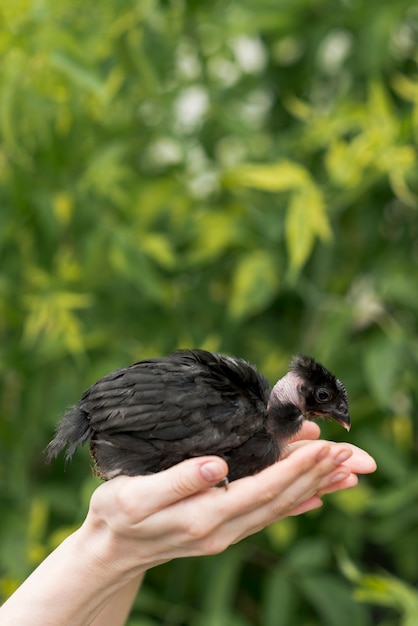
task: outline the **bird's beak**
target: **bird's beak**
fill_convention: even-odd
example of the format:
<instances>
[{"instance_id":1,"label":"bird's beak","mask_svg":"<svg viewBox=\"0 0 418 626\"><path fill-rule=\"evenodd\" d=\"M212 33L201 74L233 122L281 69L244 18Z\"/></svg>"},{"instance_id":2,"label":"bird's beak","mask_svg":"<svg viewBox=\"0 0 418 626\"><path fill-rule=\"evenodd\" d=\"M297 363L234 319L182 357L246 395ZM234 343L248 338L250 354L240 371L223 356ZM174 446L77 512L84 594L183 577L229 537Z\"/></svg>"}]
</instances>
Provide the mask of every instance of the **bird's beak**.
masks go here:
<instances>
[{"instance_id":1,"label":"bird's beak","mask_svg":"<svg viewBox=\"0 0 418 626\"><path fill-rule=\"evenodd\" d=\"M330 418L335 420L336 421L348 431L350 430L351 426L351 422L349 414L347 410L345 410L331 409L328 414Z\"/></svg>"},{"instance_id":2,"label":"bird's beak","mask_svg":"<svg viewBox=\"0 0 418 626\"><path fill-rule=\"evenodd\" d=\"M318 418L332 419L336 421L341 425L348 431L350 430L351 426L351 422L349 414L346 408L340 409L330 409L323 412L315 411L310 411L304 414L307 419L314 419Z\"/></svg>"}]
</instances>

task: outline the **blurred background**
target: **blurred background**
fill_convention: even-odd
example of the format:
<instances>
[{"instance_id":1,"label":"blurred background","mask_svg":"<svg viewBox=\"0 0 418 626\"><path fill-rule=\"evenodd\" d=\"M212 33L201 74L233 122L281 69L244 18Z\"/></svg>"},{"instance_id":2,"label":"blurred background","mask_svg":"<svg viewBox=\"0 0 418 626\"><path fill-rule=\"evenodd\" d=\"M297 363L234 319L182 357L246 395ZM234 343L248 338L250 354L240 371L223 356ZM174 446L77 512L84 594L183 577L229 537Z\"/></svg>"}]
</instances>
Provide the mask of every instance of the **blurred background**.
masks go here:
<instances>
[{"instance_id":1,"label":"blurred background","mask_svg":"<svg viewBox=\"0 0 418 626\"><path fill-rule=\"evenodd\" d=\"M322 424L324 437L357 443L376 457L379 470L353 490L326 497L322 510L282 521L218 556L172 562L150 572L130 618L129 626L353 626L418 625L418 425L418 164L418 6L414 0L100 0L16 0L2 3L0 15L0 594L6 598L41 560L83 520L96 479L91 476L87 449L80 450L65 470L62 457L47 467L42 453L62 412L92 383L110 370L181 347L200 347L240 356L255 364L274 384L296 352L311 354L332 370L348 387L353 427L348 435L336 425Z\"/></svg>"}]
</instances>

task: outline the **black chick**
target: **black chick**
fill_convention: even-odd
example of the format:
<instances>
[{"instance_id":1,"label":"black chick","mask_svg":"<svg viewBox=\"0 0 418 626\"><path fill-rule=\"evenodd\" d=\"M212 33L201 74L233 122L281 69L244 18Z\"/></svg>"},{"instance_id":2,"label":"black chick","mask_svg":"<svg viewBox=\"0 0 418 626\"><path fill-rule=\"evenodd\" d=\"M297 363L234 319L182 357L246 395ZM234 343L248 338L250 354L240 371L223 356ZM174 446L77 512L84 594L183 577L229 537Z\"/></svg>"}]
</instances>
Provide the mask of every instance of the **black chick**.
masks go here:
<instances>
[{"instance_id":1,"label":"black chick","mask_svg":"<svg viewBox=\"0 0 418 626\"><path fill-rule=\"evenodd\" d=\"M98 475L106 480L122 474L131 476L161 471L187 458L210 454L224 458L229 465L228 481L256 473L278 460L288 439L300 430L304 418L326 417L336 420L348 430L350 426L347 395L343 384L321 365L309 357L299 356L292 361L290 370L271 390L266 378L244 360L201 350L182 350L165 357L145 360L115 371L105 376L84 392L79 402L65 413L57 428L55 437L46 448L48 462L66 448L66 459L71 458L76 448L88 440Z\"/></svg>"}]
</instances>

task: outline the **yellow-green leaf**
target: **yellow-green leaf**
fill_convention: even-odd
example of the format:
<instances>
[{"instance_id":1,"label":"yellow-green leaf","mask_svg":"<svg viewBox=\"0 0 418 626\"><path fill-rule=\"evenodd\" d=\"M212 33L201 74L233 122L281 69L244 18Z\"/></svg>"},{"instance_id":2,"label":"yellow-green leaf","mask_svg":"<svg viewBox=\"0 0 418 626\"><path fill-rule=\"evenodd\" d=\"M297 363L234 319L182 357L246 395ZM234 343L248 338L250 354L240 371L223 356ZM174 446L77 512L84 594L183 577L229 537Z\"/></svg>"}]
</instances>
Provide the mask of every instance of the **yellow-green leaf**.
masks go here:
<instances>
[{"instance_id":1,"label":"yellow-green leaf","mask_svg":"<svg viewBox=\"0 0 418 626\"><path fill-rule=\"evenodd\" d=\"M73 199L67 192L61 192L54 195L53 200L53 207L54 213L58 221L63 225L67 225L70 221L73 213L74 207Z\"/></svg>"},{"instance_id":2,"label":"yellow-green leaf","mask_svg":"<svg viewBox=\"0 0 418 626\"><path fill-rule=\"evenodd\" d=\"M143 240L141 246L146 254L164 268L169 269L174 267L175 263L175 255L169 239L162 235L155 233L149 233Z\"/></svg>"},{"instance_id":3,"label":"yellow-green leaf","mask_svg":"<svg viewBox=\"0 0 418 626\"><path fill-rule=\"evenodd\" d=\"M251 164L242 165L228 172L225 176L224 180L227 185L248 187L273 192L287 191L300 188L310 182L310 174L306 169L298 164L284 160L276 163L263 165Z\"/></svg>"},{"instance_id":4,"label":"yellow-green leaf","mask_svg":"<svg viewBox=\"0 0 418 626\"><path fill-rule=\"evenodd\" d=\"M331 229L326 215L324 201L320 191L315 185L310 185L293 194L292 198L287 211L286 222L286 241L289 254L291 267L295 270L299 270L304 264L312 251L316 238L318 237L325 241L329 240L331 236Z\"/></svg>"},{"instance_id":5,"label":"yellow-green leaf","mask_svg":"<svg viewBox=\"0 0 418 626\"><path fill-rule=\"evenodd\" d=\"M105 98L106 94L103 83L95 72L90 68L83 66L63 53L55 51L51 56L51 66L63 72L77 87L82 88L93 94L101 100Z\"/></svg>"},{"instance_id":6,"label":"yellow-green leaf","mask_svg":"<svg viewBox=\"0 0 418 626\"><path fill-rule=\"evenodd\" d=\"M194 248L192 255L192 261L198 261L218 258L222 253L239 240L240 230L240 223L235 213L231 211L226 212L214 211L209 211L197 219L196 224L196 232Z\"/></svg>"},{"instance_id":7,"label":"yellow-green leaf","mask_svg":"<svg viewBox=\"0 0 418 626\"><path fill-rule=\"evenodd\" d=\"M261 250L256 250L245 256L238 265L233 278L231 298L229 304L229 311L231 316L235 318L243 318L258 312L267 306L271 301L277 291L279 283L279 270L275 261L267 251Z\"/></svg>"}]
</instances>

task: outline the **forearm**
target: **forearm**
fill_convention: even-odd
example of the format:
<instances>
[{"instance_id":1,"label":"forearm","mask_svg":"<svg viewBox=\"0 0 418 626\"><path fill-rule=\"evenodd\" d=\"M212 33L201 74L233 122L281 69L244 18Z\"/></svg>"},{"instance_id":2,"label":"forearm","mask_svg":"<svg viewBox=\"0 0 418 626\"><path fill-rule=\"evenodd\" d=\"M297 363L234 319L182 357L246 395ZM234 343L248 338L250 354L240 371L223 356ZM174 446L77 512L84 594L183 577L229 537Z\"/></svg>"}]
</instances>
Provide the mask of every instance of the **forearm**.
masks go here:
<instances>
[{"instance_id":1,"label":"forearm","mask_svg":"<svg viewBox=\"0 0 418 626\"><path fill-rule=\"evenodd\" d=\"M86 626L92 624L96 626L118 626L124 623L142 577L138 572L135 579L127 573L113 571L99 553L95 554L95 546L101 542L92 533L91 529L83 526L59 546L32 574L0 609L0 623L4 626L77 626ZM121 612L122 618L117 622L113 616L118 608Z\"/></svg>"},{"instance_id":2,"label":"forearm","mask_svg":"<svg viewBox=\"0 0 418 626\"><path fill-rule=\"evenodd\" d=\"M90 626L123 626L126 622L139 588L143 579L143 573L137 577L133 579L122 588L120 590L116 591L91 624Z\"/></svg>"}]
</instances>

